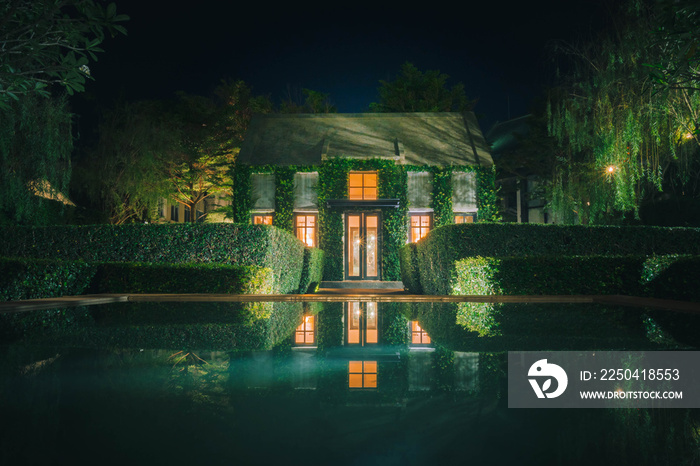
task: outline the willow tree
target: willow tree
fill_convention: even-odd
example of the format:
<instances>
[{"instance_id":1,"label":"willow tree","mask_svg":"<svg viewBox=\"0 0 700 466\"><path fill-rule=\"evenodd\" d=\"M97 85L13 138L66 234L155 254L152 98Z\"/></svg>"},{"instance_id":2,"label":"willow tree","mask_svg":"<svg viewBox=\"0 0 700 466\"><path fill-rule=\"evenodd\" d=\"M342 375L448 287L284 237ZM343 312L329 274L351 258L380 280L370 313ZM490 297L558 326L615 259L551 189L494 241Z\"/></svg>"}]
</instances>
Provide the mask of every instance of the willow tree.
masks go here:
<instances>
[{"instance_id":1,"label":"willow tree","mask_svg":"<svg viewBox=\"0 0 700 466\"><path fill-rule=\"evenodd\" d=\"M66 98L46 98L36 95L25 95L16 101L12 100L8 102L6 108L0 109L0 223L33 224L46 224L51 222L47 208L48 203L41 198L59 199L63 193L67 193L71 172L70 158L73 145L71 116L67 108Z\"/></svg>"},{"instance_id":2,"label":"willow tree","mask_svg":"<svg viewBox=\"0 0 700 466\"><path fill-rule=\"evenodd\" d=\"M662 51L650 33L654 27L654 15L638 8L630 12L631 21L614 32L583 45L558 47L567 61L568 71L559 87L552 91L547 109L549 131L559 142L552 182L551 208L560 222L605 223L618 216L637 215L642 200L678 183L682 185L698 175L695 158L698 148L694 124L700 101L698 94L689 89L672 89L662 93L656 91L646 63L656 63Z\"/></svg>"}]
</instances>

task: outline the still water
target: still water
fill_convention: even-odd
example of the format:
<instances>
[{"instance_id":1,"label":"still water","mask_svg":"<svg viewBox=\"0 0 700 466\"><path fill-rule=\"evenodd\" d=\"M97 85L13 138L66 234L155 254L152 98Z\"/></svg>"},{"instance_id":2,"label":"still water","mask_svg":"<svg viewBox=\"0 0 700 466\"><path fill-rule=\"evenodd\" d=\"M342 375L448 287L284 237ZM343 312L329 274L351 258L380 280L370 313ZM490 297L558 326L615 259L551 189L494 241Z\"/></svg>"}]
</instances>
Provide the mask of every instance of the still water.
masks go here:
<instances>
[{"instance_id":1,"label":"still water","mask_svg":"<svg viewBox=\"0 0 700 466\"><path fill-rule=\"evenodd\" d=\"M37 313L30 317L4 316L0 326L4 339L0 349L0 464L240 465L253 464L318 465L617 464L681 465L700 464L700 410L580 409L563 410L509 409L507 399L507 351L521 350L697 350L700 346L698 318L665 312L584 304L527 304L349 303L131 303Z\"/></svg>"}]
</instances>

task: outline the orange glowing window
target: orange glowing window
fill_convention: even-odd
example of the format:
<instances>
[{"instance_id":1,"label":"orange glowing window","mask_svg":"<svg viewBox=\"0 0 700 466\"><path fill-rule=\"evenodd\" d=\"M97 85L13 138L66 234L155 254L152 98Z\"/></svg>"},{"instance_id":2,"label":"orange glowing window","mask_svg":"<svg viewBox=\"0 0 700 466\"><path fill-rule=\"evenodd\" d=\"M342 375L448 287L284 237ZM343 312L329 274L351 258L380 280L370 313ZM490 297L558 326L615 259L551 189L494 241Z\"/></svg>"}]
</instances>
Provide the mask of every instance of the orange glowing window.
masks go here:
<instances>
[{"instance_id":1,"label":"orange glowing window","mask_svg":"<svg viewBox=\"0 0 700 466\"><path fill-rule=\"evenodd\" d=\"M295 216L295 230L297 238L304 242L307 247L316 247L316 235L317 215L305 215L299 214Z\"/></svg>"},{"instance_id":2,"label":"orange glowing window","mask_svg":"<svg viewBox=\"0 0 700 466\"><path fill-rule=\"evenodd\" d=\"M455 214L454 217L454 223L456 224L469 223L474 223L474 214Z\"/></svg>"},{"instance_id":3,"label":"orange glowing window","mask_svg":"<svg viewBox=\"0 0 700 466\"><path fill-rule=\"evenodd\" d=\"M260 224L267 225L272 225L273 218L272 215L253 215L253 224L256 225Z\"/></svg>"},{"instance_id":4,"label":"orange glowing window","mask_svg":"<svg viewBox=\"0 0 700 466\"><path fill-rule=\"evenodd\" d=\"M296 329L295 334L295 344L300 345L311 345L315 343L315 316L311 315L305 315L302 324Z\"/></svg>"},{"instance_id":5,"label":"orange glowing window","mask_svg":"<svg viewBox=\"0 0 700 466\"><path fill-rule=\"evenodd\" d=\"M410 215L410 235L409 242L416 242L423 238L427 235L431 228L432 224L432 214L428 214L424 215Z\"/></svg>"},{"instance_id":6,"label":"orange glowing window","mask_svg":"<svg viewBox=\"0 0 700 466\"><path fill-rule=\"evenodd\" d=\"M377 172L351 172L349 175L349 200L377 200Z\"/></svg>"},{"instance_id":7,"label":"orange glowing window","mask_svg":"<svg viewBox=\"0 0 700 466\"><path fill-rule=\"evenodd\" d=\"M348 371L349 377L349 388L377 388L377 361L349 361L349 367Z\"/></svg>"},{"instance_id":8,"label":"orange glowing window","mask_svg":"<svg viewBox=\"0 0 700 466\"><path fill-rule=\"evenodd\" d=\"M429 336L420 326L418 321L411 321L410 323L412 336L411 343L414 344L430 344L431 340Z\"/></svg>"}]
</instances>

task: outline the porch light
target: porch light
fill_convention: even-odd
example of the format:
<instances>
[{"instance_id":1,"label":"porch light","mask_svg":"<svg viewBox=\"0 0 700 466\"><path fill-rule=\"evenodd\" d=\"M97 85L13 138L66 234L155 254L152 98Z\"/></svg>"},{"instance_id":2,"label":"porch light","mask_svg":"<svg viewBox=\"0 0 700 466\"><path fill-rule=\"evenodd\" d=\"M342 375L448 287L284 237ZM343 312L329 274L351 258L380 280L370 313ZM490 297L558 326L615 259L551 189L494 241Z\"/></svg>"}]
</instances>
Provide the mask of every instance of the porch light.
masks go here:
<instances>
[{"instance_id":1,"label":"porch light","mask_svg":"<svg viewBox=\"0 0 700 466\"><path fill-rule=\"evenodd\" d=\"M606 170L609 174L613 174L616 169L616 167L612 165L609 165L606 169Z\"/></svg>"}]
</instances>

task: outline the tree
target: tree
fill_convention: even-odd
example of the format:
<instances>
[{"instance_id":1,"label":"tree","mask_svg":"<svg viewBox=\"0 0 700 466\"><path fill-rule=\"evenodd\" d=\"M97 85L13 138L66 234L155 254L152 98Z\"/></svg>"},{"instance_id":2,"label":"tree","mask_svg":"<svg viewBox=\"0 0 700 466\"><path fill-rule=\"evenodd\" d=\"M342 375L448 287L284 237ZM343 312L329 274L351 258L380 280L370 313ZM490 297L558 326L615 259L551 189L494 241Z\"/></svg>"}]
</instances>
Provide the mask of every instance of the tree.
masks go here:
<instances>
[{"instance_id":1,"label":"tree","mask_svg":"<svg viewBox=\"0 0 700 466\"><path fill-rule=\"evenodd\" d=\"M476 102L468 99L465 94L464 85L459 83L447 89L448 76L437 70L428 71L424 73L418 70L413 64L406 62L401 69L401 74L393 81L380 80L379 95L379 103L370 103L370 110L376 112L450 112L471 110Z\"/></svg>"},{"instance_id":2,"label":"tree","mask_svg":"<svg viewBox=\"0 0 700 466\"><path fill-rule=\"evenodd\" d=\"M649 33L656 19L645 10L632 9L627 21L615 31L582 45L560 47L570 67L559 86L550 93L548 112L549 133L556 138L559 146L553 175L552 208L564 222L607 223L620 216L638 215L640 205L657 193L683 185L700 174L696 161L698 145L693 143L695 114L700 107L699 95L684 89L672 89L663 93L656 92L648 71L642 64L657 62L664 53Z\"/></svg>"},{"instance_id":3,"label":"tree","mask_svg":"<svg viewBox=\"0 0 700 466\"><path fill-rule=\"evenodd\" d=\"M696 0L665 0L659 3L659 8L656 12L658 24L655 29L656 45L662 52L656 60L647 64L651 68L652 76L660 87L664 89L684 89L694 91L700 91L700 2Z\"/></svg>"},{"instance_id":4,"label":"tree","mask_svg":"<svg viewBox=\"0 0 700 466\"><path fill-rule=\"evenodd\" d=\"M279 112L286 114L311 113L337 113L337 108L331 102L329 94L303 88L300 95L297 93L293 94L292 90L288 89L288 93L287 97L281 104Z\"/></svg>"},{"instance_id":5,"label":"tree","mask_svg":"<svg viewBox=\"0 0 700 466\"><path fill-rule=\"evenodd\" d=\"M196 205L213 196L228 198L231 188L230 167L235 161L249 123L254 113L266 113L271 111L272 105L268 97L262 96L254 96L251 89L242 81L229 81L222 81L215 91L216 100L179 93L179 100L170 116L172 128L176 131L177 135L165 156L161 158L162 170L172 189L171 199L185 206L190 212L190 222L201 220L196 214Z\"/></svg>"},{"instance_id":6,"label":"tree","mask_svg":"<svg viewBox=\"0 0 700 466\"><path fill-rule=\"evenodd\" d=\"M103 113L99 126L99 139L96 146L88 150L86 156L77 160L72 181L73 190L80 194L92 208L105 214L112 225L135 222L150 222L154 220L158 202L170 193L161 173L160 155L174 136L170 124L161 116L166 112L162 103L153 101L131 103L121 102Z\"/></svg>"},{"instance_id":7,"label":"tree","mask_svg":"<svg viewBox=\"0 0 700 466\"><path fill-rule=\"evenodd\" d=\"M44 195L53 198L67 191L71 173L70 157L73 146L71 118L65 97L45 98L34 95L27 95L16 101L8 102L6 108L0 110L0 222L8 222L20 224L46 224L50 222L46 214L44 201L37 195L38 191L44 191Z\"/></svg>"},{"instance_id":8,"label":"tree","mask_svg":"<svg viewBox=\"0 0 700 466\"><path fill-rule=\"evenodd\" d=\"M103 51L99 46L104 39L106 31L112 35L119 33L126 34L126 30L119 23L128 20L127 15L117 15L115 3L108 4L106 8L94 0L5 0L0 7L0 108L6 108L11 100L18 100L19 96L34 93L48 97L50 84L62 85L69 94L83 91L86 79L91 79L88 63L98 60L96 54Z\"/></svg>"}]
</instances>

